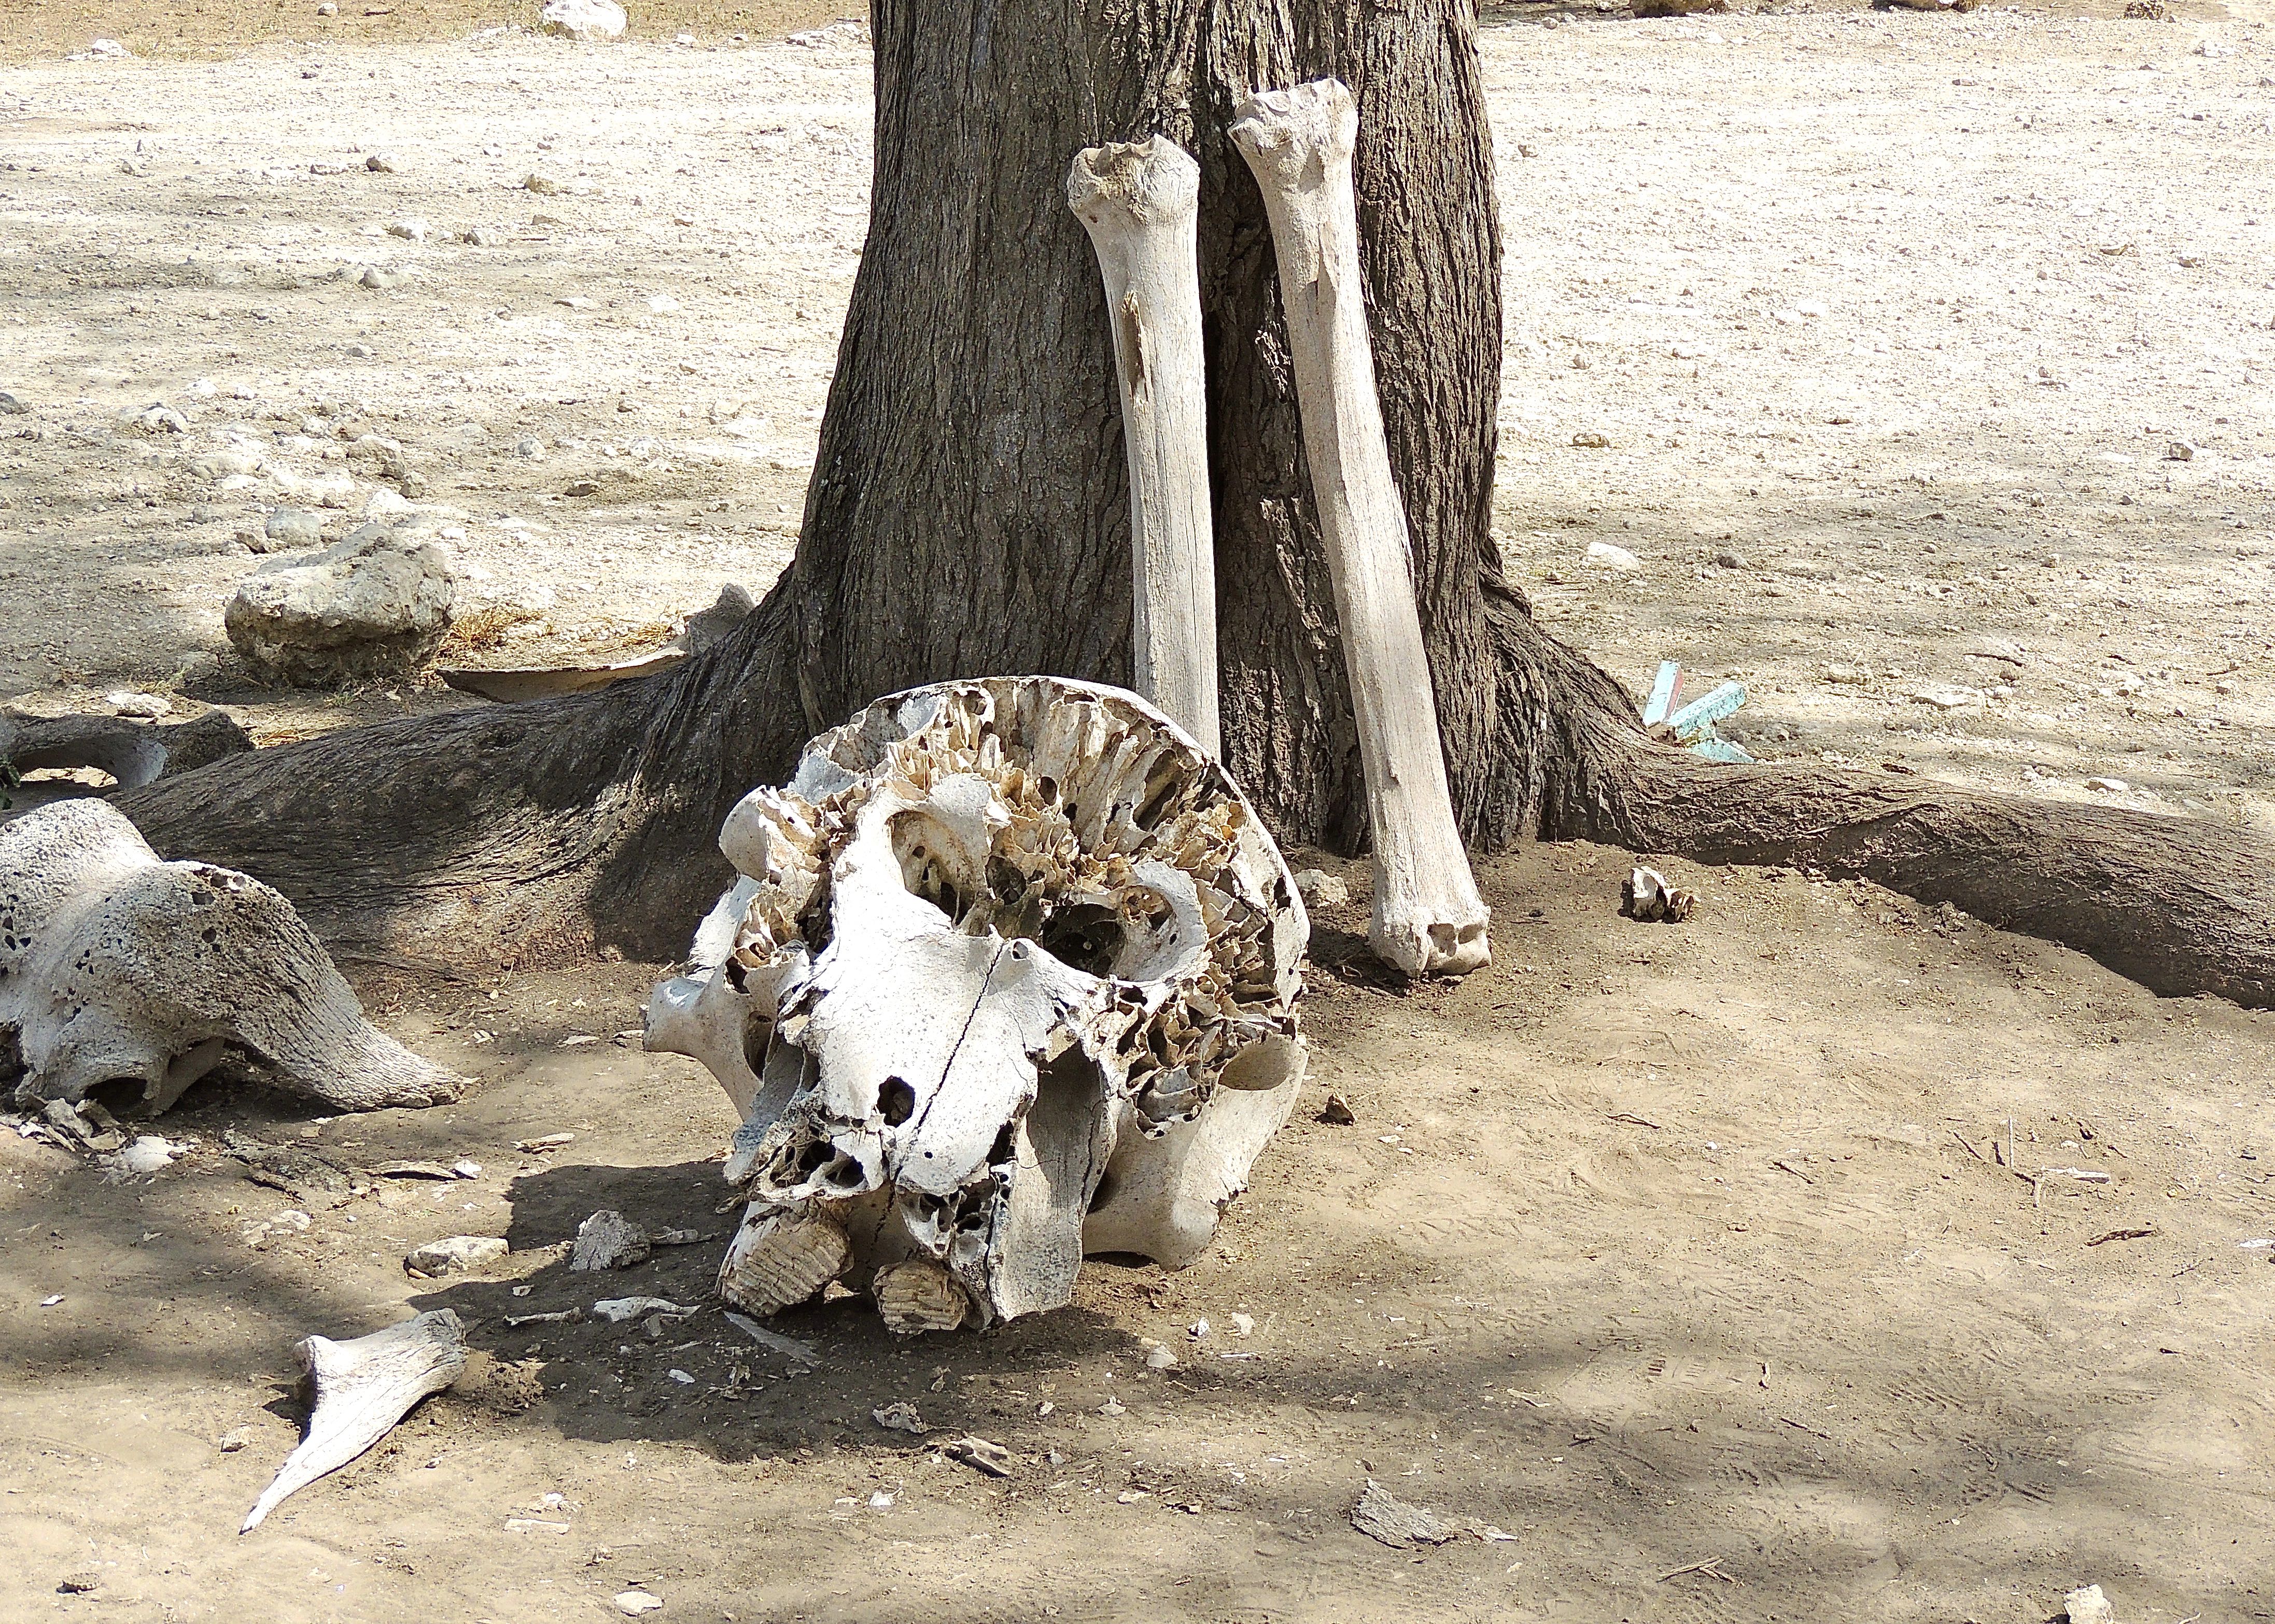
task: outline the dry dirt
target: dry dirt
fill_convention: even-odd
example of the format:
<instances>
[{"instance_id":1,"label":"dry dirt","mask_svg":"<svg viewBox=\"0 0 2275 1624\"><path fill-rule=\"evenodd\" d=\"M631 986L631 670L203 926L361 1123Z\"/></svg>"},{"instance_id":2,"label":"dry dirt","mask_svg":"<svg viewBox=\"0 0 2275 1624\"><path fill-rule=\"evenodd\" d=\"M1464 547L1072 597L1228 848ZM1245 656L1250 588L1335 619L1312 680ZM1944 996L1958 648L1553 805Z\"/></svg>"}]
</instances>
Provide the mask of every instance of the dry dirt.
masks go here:
<instances>
[{"instance_id":1,"label":"dry dirt","mask_svg":"<svg viewBox=\"0 0 2275 1624\"><path fill-rule=\"evenodd\" d=\"M1321 918L1309 1010L1319 1086L1193 1270L1091 1265L1077 1307L987 1336L895 1344L858 1301L785 1316L823 1361L804 1375L704 1310L680 1326L504 1326L504 1318L632 1292L700 1300L718 1245L678 1250L597 1286L549 1252L594 1208L722 1235L716 1160L732 1112L703 1072L627 1044L652 966L536 976L347 965L384 1025L484 1085L463 1106L321 1122L276 1103L193 1096L166 1129L201 1148L155 1182L119 1184L30 1142L0 1137L0 1616L261 1620L616 1616L610 1598L644 1583L674 1620L1127 1619L2048 1620L2074 1583L2102 1583L2124 1624L2275 1616L2266 1353L2274 1284L2267 1016L2150 996L2075 956L1856 886L1673 865L1706 901L1682 927L1615 918L1622 854L1567 845L1487 861L1498 963L1461 987L1392 995L1354 967L1366 896ZM1485 30L1509 253L1500 525L1510 565L1553 623L1640 686L1663 654L1754 690L1736 729L1757 747L2269 825L2271 355L2265 181L2275 68L2264 13L2157 23L2007 12L1495 21ZM285 491L347 473L338 525L376 488L347 447L367 428L399 442L423 486L414 522L453 532L475 603L529 612L495 658L559 657L651 638L731 578L761 588L787 555L865 211L867 58L855 41L578 50L510 34L435 43L270 42L222 60L57 60L81 10L0 10L0 384L30 406L0 441L0 692L32 712L86 708L125 684L219 699L264 738L452 698L426 688L326 700L253 691L220 655L219 603L254 560L232 540ZM470 1380L242 1541L235 1522L296 1436L288 1345L449 1303L483 1353ZM471 1156L482 1175L321 1208L249 1182L216 1146L223 1127L315 1144L353 1163ZM1366 1479L1514 1537L1401 1553L1348 1525ZM410 1245L454 1232L506 1234L521 1256L491 1279L433 1284L402 1273ZM1018 1454L999 1484L870 1421L897 1399ZM202 480L188 464L236 442L260 465ZM179 435L121 426L156 400L183 414ZM389 292L338 279L341 266L412 270ZM1591 539L1636 554L1632 572L1586 565ZM1314 1120L1326 1089L1352 1101L1355 1127Z\"/></svg>"}]
</instances>

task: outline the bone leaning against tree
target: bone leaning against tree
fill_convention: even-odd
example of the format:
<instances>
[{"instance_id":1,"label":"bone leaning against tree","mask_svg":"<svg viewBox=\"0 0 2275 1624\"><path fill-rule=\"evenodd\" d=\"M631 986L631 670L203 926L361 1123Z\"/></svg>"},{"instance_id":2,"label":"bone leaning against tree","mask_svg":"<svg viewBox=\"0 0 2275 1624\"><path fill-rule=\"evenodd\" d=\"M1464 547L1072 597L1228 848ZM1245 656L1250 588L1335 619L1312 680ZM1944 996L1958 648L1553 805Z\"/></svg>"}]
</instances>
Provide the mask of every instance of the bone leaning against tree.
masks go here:
<instances>
[{"instance_id":1,"label":"bone leaning against tree","mask_svg":"<svg viewBox=\"0 0 2275 1624\"><path fill-rule=\"evenodd\" d=\"M809 744L789 784L752 791L728 816L719 843L742 877L698 929L690 973L656 986L647 1009L646 1046L701 1060L745 1114L725 1167L749 1203L722 1268L720 1292L738 1308L770 1314L838 1282L870 1290L896 1331L979 1327L1067 1303L1085 1252L1136 1252L1175 1267L1195 1259L1299 1092L1306 1054L1295 1012L1309 921L1281 853L1243 794L1190 734L1133 693L1072 681L1024 676L940 684L884 699Z\"/></svg>"},{"instance_id":2,"label":"bone leaning against tree","mask_svg":"<svg viewBox=\"0 0 2275 1624\"><path fill-rule=\"evenodd\" d=\"M420 1399L451 1385L464 1373L467 1360L464 1328L456 1313L447 1309L428 1311L374 1333L344 1343L313 1335L294 1346L314 1394L306 1434L248 1512L239 1533L250 1533L289 1495L355 1459L377 1443Z\"/></svg>"},{"instance_id":3,"label":"bone leaning against tree","mask_svg":"<svg viewBox=\"0 0 2275 1624\"><path fill-rule=\"evenodd\" d=\"M372 1028L326 951L282 895L242 873L196 862L161 862L126 817L99 799L56 801L0 824L0 1082L21 1103L104 1094L106 1104L157 1114L208 1073L272 1085L350 1111L433 1104L457 1098L463 1082Z\"/></svg>"},{"instance_id":4,"label":"bone leaning against tree","mask_svg":"<svg viewBox=\"0 0 2275 1624\"><path fill-rule=\"evenodd\" d=\"M1311 482L1327 555L1360 744L1374 857L1371 948L1409 977L1462 975L1489 963L1488 912L1479 896L1454 815L1413 582L1408 532L1386 444L1364 306L1351 168L1358 114L1350 91L1329 79L1253 96L1238 110L1228 132L1256 177L1271 223Z\"/></svg>"},{"instance_id":5,"label":"bone leaning against tree","mask_svg":"<svg viewBox=\"0 0 2275 1624\"><path fill-rule=\"evenodd\" d=\"M1098 256L1109 314L1130 489L1136 689L1215 755L1220 746L1213 541L1207 457L1205 373L1197 251L1198 164L1164 135L1141 141L1089 147L1075 155L1066 180L1068 204L1087 230Z\"/></svg>"}]
</instances>

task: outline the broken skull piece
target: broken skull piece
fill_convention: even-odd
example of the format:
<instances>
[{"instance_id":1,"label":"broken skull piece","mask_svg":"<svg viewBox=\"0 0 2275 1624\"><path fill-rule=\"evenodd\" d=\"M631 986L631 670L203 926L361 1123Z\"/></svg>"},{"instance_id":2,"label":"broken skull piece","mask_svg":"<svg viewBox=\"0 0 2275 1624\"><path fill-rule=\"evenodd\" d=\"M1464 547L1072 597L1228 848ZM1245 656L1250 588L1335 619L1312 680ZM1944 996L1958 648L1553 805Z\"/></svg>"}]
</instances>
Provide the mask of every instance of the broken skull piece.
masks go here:
<instances>
[{"instance_id":1,"label":"broken skull piece","mask_svg":"<svg viewBox=\"0 0 2275 1624\"><path fill-rule=\"evenodd\" d=\"M1637 921L1678 923L1687 920L1695 910L1697 900L1694 892L1674 886L1661 872L1645 866L1636 866L1621 888L1621 914Z\"/></svg>"},{"instance_id":2,"label":"broken skull piece","mask_svg":"<svg viewBox=\"0 0 2275 1624\"><path fill-rule=\"evenodd\" d=\"M101 800L72 799L42 806L0 826L0 1088L20 1102L79 1099L99 1090L114 1107L162 1112L208 1072L267 1084L348 1110L428 1105L457 1098L461 1080L418 1057L372 1027L324 949L282 895L242 873L194 862L161 862L125 816Z\"/></svg>"},{"instance_id":3,"label":"broken skull piece","mask_svg":"<svg viewBox=\"0 0 2275 1624\"><path fill-rule=\"evenodd\" d=\"M647 1046L702 1060L746 1114L726 1167L750 1202L721 1274L723 1296L762 1314L805 1300L834 1280L873 1292L888 1323L902 1332L985 1326L1066 1303L1085 1252L1133 1251L1176 1266L1195 1258L1299 1091L1305 1054L1294 1012L1309 924L1281 855L1240 791L1185 732L1132 693L1055 678L1015 677L941 684L886 699L810 744L788 786L754 790L729 816L720 844L743 877L698 931L692 973L657 986L648 1008Z\"/></svg>"}]
</instances>

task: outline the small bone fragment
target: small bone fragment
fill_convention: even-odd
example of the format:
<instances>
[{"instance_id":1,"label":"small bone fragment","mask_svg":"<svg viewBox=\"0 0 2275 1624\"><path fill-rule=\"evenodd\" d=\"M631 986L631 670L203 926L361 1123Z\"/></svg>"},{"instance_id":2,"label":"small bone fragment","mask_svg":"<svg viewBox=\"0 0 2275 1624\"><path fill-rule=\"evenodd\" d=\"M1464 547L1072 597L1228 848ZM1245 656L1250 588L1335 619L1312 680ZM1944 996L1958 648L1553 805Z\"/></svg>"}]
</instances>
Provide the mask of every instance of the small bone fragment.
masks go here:
<instances>
[{"instance_id":1,"label":"small bone fragment","mask_svg":"<svg viewBox=\"0 0 2275 1624\"><path fill-rule=\"evenodd\" d=\"M581 1321L585 1316L582 1308L572 1308L568 1310L505 1317L503 1323L509 1328L520 1328L530 1325L545 1324L572 1323Z\"/></svg>"},{"instance_id":2,"label":"small bone fragment","mask_svg":"<svg viewBox=\"0 0 2275 1624\"><path fill-rule=\"evenodd\" d=\"M1412 574L1407 523L1389 463L1366 321L1351 170L1357 121L1356 101L1341 80L1326 79L1254 96L1239 109L1228 132L1253 170L1271 222L1312 491L1327 552L1358 735L1375 856L1370 944L1376 955L1410 977L1466 974L1489 962L1488 912L1479 898L1453 812Z\"/></svg>"},{"instance_id":3,"label":"small bone fragment","mask_svg":"<svg viewBox=\"0 0 2275 1624\"><path fill-rule=\"evenodd\" d=\"M1100 262L1112 332L1130 491L1136 690L1187 730L1212 757L1220 750L1215 594L1196 223L1200 171L1191 156L1158 133L1144 141L1086 148L1075 155L1067 178L1067 201L1089 232Z\"/></svg>"},{"instance_id":4,"label":"small bone fragment","mask_svg":"<svg viewBox=\"0 0 2275 1624\"><path fill-rule=\"evenodd\" d=\"M757 1314L769 1315L808 1300L843 1273L850 1260L850 1249L843 1227L833 1220L767 1208L753 1203L722 1263L717 1290L723 1298Z\"/></svg>"},{"instance_id":5,"label":"small bone fragment","mask_svg":"<svg viewBox=\"0 0 2275 1624\"><path fill-rule=\"evenodd\" d=\"M873 1419L880 1425L887 1429L920 1436L932 1431L930 1426L923 1421L915 1406L906 1401L900 1401L873 1409Z\"/></svg>"},{"instance_id":6,"label":"small bone fragment","mask_svg":"<svg viewBox=\"0 0 2275 1624\"><path fill-rule=\"evenodd\" d=\"M419 1179L449 1182L457 1176L451 1167L435 1161L399 1160L374 1167L371 1170L374 1176L390 1178Z\"/></svg>"},{"instance_id":7,"label":"small bone fragment","mask_svg":"<svg viewBox=\"0 0 2275 1624\"><path fill-rule=\"evenodd\" d=\"M943 1454L992 1477L1001 1478L1009 1477L1014 1457L1005 1446L975 1436L966 1437L941 1446Z\"/></svg>"},{"instance_id":8,"label":"small bone fragment","mask_svg":"<svg viewBox=\"0 0 2275 1624\"><path fill-rule=\"evenodd\" d=\"M2069 1624L2110 1624L2113 1610L2097 1583L2072 1590L2065 1598L2065 1613Z\"/></svg>"},{"instance_id":9,"label":"small bone fragment","mask_svg":"<svg viewBox=\"0 0 2275 1624\"><path fill-rule=\"evenodd\" d=\"M275 1507L293 1492L355 1459L378 1442L420 1399L454 1383L466 1368L464 1327L455 1312L446 1309L427 1312L373 1334L344 1343L311 1335L294 1348L314 1385L314 1401L306 1435L252 1507L240 1528L241 1535L257 1528Z\"/></svg>"},{"instance_id":10,"label":"small bone fragment","mask_svg":"<svg viewBox=\"0 0 2275 1624\"><path fill-rule=\"evenodd\" d=\"M1334 907L1346 905L1351 900L1349 886L1343 880L1317 868L1296 872L1293 878L1307 908Z\"/></svg>"},{"instance_id":11,"label":"small bone fragment","mask_svg":"<svg viewBox=\"0 0 2275 1624\"><path fill-rule=\"evenodd\" d=\"M516 1149L525 1153L544 1153L558 1149L573 1142L575 1134L568 1132L561 1132L517 1143Z\"/></svg>"},{"instance_id":12,"label":"small bone fragment","mask_svg":"<svg viewBox=\"0 0 2275 1624\"><path fill-rule=\"evenodd\" d=\"M649 1258L650 1243L644 1229L628 1221L616 1210L601 1210L592 1214L579 1226L569 1266L571 1272L592 1272L631 1266Z\"/></svg>"},{"instance_id":13,"label":"small bone fragment","mask_svg":"<svg viewBox=\"0 0 2275 1624\"><path fill-rule=\"evenodd\" d=\"M404 1268L411 1273L429 1278L438 1278L475 1272L507 1256L510 1243L502 1237L460 1235L449 1237L418 1247L404 1257Z\"/></svg>"},{"instance_id":14,"label":"small bone fragment","mask_svg":"<svg viewBox=\"0 0 2275 1624\"><path fill-rule=\"evenodd\" d=\"M1639 921L1679 923L1690 918L1696 908L1696 894L1675 887L1656 870L1637 865L1621 886L1621 914Z\"/></svg>"},{"instance_id":15,"label":"small bone fragment","mask_svg":"<svg viewBox=\"0 0 2275 1624\"><path fill-rule=\"evenodd\" d=\"M905 1335L925 1332L953 1330L964 1324L970 1313L970 1299L944 1268L927 1260L904 1262L879 1273L873 1288L881 1314L892 1332Z\"/></svg>"},{"instance_id":16,"label":"small bone fragment","mask_svg":"<svg viewBox=\"0 0 2275 1624\"><path fill-rule=\"evenodd\" d=\"M599 1300L593 1305L593 1312L611 1323L621 1323L652 1313L672 1318L686 1318L699 1311L697 1306L678 1304L653 1295Z\"/></svg>"},{"instance_id":17,"label":"small bone fragment","mask_svg":"<svg viewBox=\"0 0 2275 1624\"><path fill-rule=\"evenodd\" d=\"M806 1364L816 1365L821 1363L819 1354L811 1344L767 1329L744 1315L728 1310L723 1318L761 1346Z\"/></svg>"},{"instance_id":18,"label":"small bone fragment","mask_svg":"<svg viewBox=\"0 0 2275 1624\"><path fill-rule=\"evenodd\" d=\"M1451 1542L1460 1531L1457 1526L1430 1509L1399 1499L1370 1478L1351 1513L1352 1527L1383 1544L1399 1549L1411 1549L1421 1545L1440 1545Z\"/></svg>"},{"instance_id":19,"label":"small bone fragment","mask_svg":"<svg viewBox=\"0 0 2275 1624\"><path fill-rule=\"evenodd\" d=\"M143 1109L162 1112L207 1072L280 1087L350 1111L431 1104L457 1098L462 1081L414 1055L372 1027L324 949L283 895L244 874L200 863L161 862L125 816L100 799L51 802L0 826L0 1031L13 1031L11 1074L17 1102L80 1099L99 1084L138 1084Z\"/></svg>"}]
</instances>

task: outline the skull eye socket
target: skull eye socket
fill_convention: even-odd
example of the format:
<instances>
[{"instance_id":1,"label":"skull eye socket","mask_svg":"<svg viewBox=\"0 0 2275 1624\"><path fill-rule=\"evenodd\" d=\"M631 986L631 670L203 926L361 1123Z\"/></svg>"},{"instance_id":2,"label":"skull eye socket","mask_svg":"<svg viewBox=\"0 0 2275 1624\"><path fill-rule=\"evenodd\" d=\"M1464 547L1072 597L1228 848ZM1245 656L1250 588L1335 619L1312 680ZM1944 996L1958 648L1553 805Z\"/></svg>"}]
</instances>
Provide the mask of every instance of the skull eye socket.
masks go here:
<instances>
[{"instance_id":1,"label":"skull eye socket","mask_svg":"<svg viewBox=\"0 0 2275 1624\"><path fill-rule=\"evenodd\" d=\"M1057 909L1044 923L1039 939L1040 947L1061 962L1092 976L1110 975L1123 944L1123 927L1114 910L1097 904L1085 903Z\"/></svg>"},{"instance_id":2,"label":"skull eye socket","mask_svg":"<svg viewBox=\"0 0 2275 1624\"><path fill-rule=\"evenodd\" d=\"M881 1086L878 1099L878 1110L888 1127L898 1127L908 1122L915 1110L915 1095L912 1086L900 1076L888 1076Z\"/></svg>"}]
</instances>

